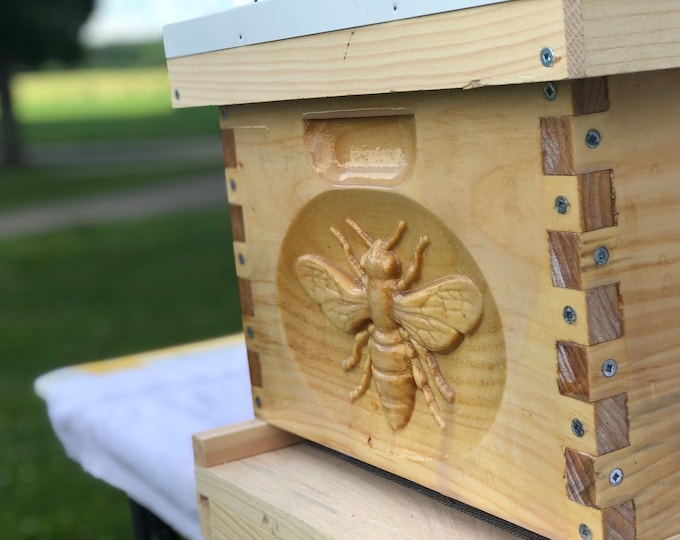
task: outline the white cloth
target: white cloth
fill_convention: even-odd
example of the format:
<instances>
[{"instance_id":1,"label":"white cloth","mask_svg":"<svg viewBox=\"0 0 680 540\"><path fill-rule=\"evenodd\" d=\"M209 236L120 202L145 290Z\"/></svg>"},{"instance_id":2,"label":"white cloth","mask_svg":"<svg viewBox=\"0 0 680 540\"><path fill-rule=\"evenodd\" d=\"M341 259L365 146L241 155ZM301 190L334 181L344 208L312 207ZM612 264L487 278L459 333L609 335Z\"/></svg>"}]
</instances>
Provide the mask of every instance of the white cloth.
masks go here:
<instances>
[{"instance_id":1,"label":"white cloth","mask_svg":"<svg viewBox=\"0 0 680 540\"><path fill-rule=\"evenodd\" d=\"M35 381L35 392L46 401L51 423L67 454L92 475L122 490L137 502L152 511L181 534L191 539L201 539L198 517L191 437L193 433L254 418L246 353L242 335L225 338L149 353L59 369L42 376Z\"/></svg>"}]
</instances>

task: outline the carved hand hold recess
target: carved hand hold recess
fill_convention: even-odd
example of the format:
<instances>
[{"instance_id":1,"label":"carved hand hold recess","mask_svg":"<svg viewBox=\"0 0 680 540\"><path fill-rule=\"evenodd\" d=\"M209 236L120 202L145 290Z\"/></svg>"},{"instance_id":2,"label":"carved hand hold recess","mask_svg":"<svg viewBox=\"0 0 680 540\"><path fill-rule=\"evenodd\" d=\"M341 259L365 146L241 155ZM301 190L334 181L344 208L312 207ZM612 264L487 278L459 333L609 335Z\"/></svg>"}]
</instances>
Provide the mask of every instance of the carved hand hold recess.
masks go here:
<instances>
[{"instance_id":1,"label":"carved hand hold recess","mask_svg":"<svg viewBox=\"0 0 680 540\"><path fill-rule=\"evenodd\" d=\"M374 239L352 220L347 221L369 249L358 260L344 235L334 227L330 229L344 250L351 274L325 258L311 254L300 256L296 263L296 275L303 289L337 328L355 336L352 354L342 363L346 372L356 367L362 359L363 351L367 349L361 383L351 394L352 401L362 398L372 379L389 425L396 431L408 424L414 408L417 388L421 390L434 419L443 430L445 424L431 386L431 380L447 402L453 402L454 392L442 374L433 352L447 352L456 348L466 334L474 332L482 317L482 293L467 276L450 274L411 290L410 285L419 278L423 263L423 254L430 241L427 236L420 236L408 268L404 271L398 254L393 250L406 229L406 223L401 221L392 235L386 240Z\"/></svg>"}]
</instances>

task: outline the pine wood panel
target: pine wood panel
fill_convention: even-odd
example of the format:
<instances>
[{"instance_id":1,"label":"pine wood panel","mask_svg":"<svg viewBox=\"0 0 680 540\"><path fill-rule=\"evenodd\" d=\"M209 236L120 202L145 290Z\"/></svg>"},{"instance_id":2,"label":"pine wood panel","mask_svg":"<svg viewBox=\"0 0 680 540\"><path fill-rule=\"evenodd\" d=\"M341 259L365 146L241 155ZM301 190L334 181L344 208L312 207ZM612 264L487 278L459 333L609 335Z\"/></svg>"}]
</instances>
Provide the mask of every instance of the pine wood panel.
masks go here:
<instances>
[{"instance_id":1,"label":"pine wood panel","mask_svg":"<svg viewBox=\"0 0 680 540\"><path fill-rule=\"evenodd\" d=\"M633 0L513 0L513 2L280 41L177 58L168 60L173 107L258 102L334 96L452 88L475 88L481 86L583 78L673 68L680 64L680 12L674 0L639 1ZM574 112L578 115L595 112L598 105L606 107L606 96L597 85L602 80L595 77L574 101ZM547 69L540 62L539 53L546 45L554 50L555 64ZM590 104L579 100L582 95L592 96Z\"/></svg>"},{"instance_id":2,"label":"pine wood panel","mask_svg":"<svg viewBox=\"0 0 680 540\"><path fill-rule=\"evenodd\" d=\"M507 3L328 33L172 59L168 61L174 107L187 107L201 105L242 103L441 88L473 88L484 85L562 79L567 77L566 53L561 0L515 0ZM547 69L540 62L540 50L548 44L558 59L553 68Z\"/></svg>"},{"instance_id":3,"label":"pine wood panel","mask_svg":"<svg viewBox=\"0 0 680 540\"><path fill-rule=\"evenodd\" d=\"M546 367L541 370L529 364L514 364L507 374L504 408L496 414L494 436L480 432L478 419L471 417L457 425L466 432L452 448L444 437L429 450L416 442L430 430L428 413L421 404L415 413L424 427L414 426L410 435L391 435L371 403L357 406L350 416L355 427L349 432L340 432L327 406L347 411L350 406L343 392L351 390L352 381L342 382L342 394L330 389L325 408L309 407L298 403L300 399L318 399L320 382L310 383L287 359L278 344L288 341L279 322L279 293L268 272L278 265L279 248L286 230L275 231L273 215L287 226L294 218L301 201L307 201L331 188L308 171L306 158L292 159L299 151L300 124L290 120L311 111L357 108L356 102L340 100L328 105L314 102L261 109L230 107L229 124L235 128L238 152L243 165L239 187L246 200L257 200L259 206L243 205L252 266L249 272L257 305L252 346L259 351L263 365L262 388L253 391L263 404L259 414L277 425L303 431L305 435L392 470L398 462L400 473L441 490L460 494L463 499L488 509L498 489L508 498L494 512L526 523L540 515L538 530L549 531L551 521L576 520L556 508L556 517L546 518L542 503L530 496L533 482L541 482L543 495L557 501L564 498L562 445L573 439L569 426L573 414L579 414L588 425L595 426L593 408L565 399L566 407L559 406L560 400L541 396L545 387L556 394L554 337L537 345L519 336L527 334L545 335L537 325L530 331L523 325L509 330L506 357L516 359L528 354ZM508 97L497 91L463 95L464 101L444 111L432 101L421 103L415 95L402 99L367 98L358 108L384 107L398 104L414 112L421 159L412 175L425 182L421 186L412 180L394 190L416 199L440 216L459 215L451 227L473 245L486 246L481 254L491 290L503 291L500 299L510 318L522 322L536 308L558 333L565 326L560 311L554 313L553 299L535 290L536 281L522 265L528 260L533 272L547 271L547 244L544 224L526 225L531 241L511 235L503 224L475 217L486 212L501 216L505 207L515 206L519 217L533 224L541 194L530 186L542 180L535 153L540 151L540 133L527 112L537 107L547 113L570 110L568 93L552 103L543 100L540 90L514 88ZM467 391L459 386L457 401L479 409L482 418L493 418L498 397L475 402L474 381L470 381ZM526 194L513 194L510 201L497 197L496 175L510 173L513 182L529 181ZM521 418L536 415L526 410L526 404L537 401L539 409L556 411L553 415L537 414L539 427L518 437L513 425L521 425ZM451 162L427 159L441 152L441 130L431 131L430 125L460 126L448 138L446 153L454 152ZM488 477L506 478L502 471L517 460L523 464L530 481L520 475L493 487L487 485ZM319 366L319 378L337 386L338 365L332 362ZM445 200L437 186L440 178L457 183L456 198ZM240 117L244 125L267 125L261 137L240 137ZM494 163L480 159L480 141L502 153ZM582 291L563 291L584 313L587 299ZM352 344L343 338L330 352L340 360L347 354ZM299 327L313 336L322 319L315 315ZM432 458L442 452L455 454L455 460L433 467ZM593 428L580 443L586 450L597 451ZM581 323L569 334L587 342L588 326ZM506 257L519 263L501 268L492 263ZM478 464L496 462L497 472L484 472ZM520 108L510 113L504 99L516 99ZM337 219L341 224L348 209L338 202ZM469 113L470 107L484 107L483 115ZM553 288L547 275L542 289L547 293ZM503 150L503 145L514 139L518 145ZM579 523L567 523L563 528L575 530ZM488 442L480 448L476 446L484 435ZM493 447L508 449L500 457ZM265 227L257 216L268 216ZM275 160L275 155L287 155L285 160ZM555 423L565 426L554 433ZM260 181L265 178L280 179L272 182ZM485 133L471 138L469 133Z\"/></svg>"},{"instance_id":4,"label":"pine wood panel","mask_svg":"<svg viewBox=\"0 0 680 540\"><path fill-rule=\"evenodd\" d=\"M193 436L194 459L196 464L203 467L208 467L269 451L301 442L300 438L269 425L259 420L255 419L207 431L198 433Z\"/></svg>"},{"instance_id":5,"label":"pine wood panel","mask_svg":"<svg viewBox=\"0 0 680 540\"><path fill-rule=\"evenodd\" d=\"M212 537L237 538L275 538L296 540L301 539L333 538L337 539L440 538L475 540L502 540L516 538L514 534L460 512L408 487L379 476L311 446L301 445L206 469L201 467L196 470L200 492L210 500Z\"/></svg>"},{"instance_id":6,"label":"pine wood panel","mask_svg":"<svg viewBox=\"0 0 680 540\"><path fill-rule=\"evenodd\" d=\"M540 85L287 103L231 107L222 127L234 130L240 164L226 173L237 178L247 242L236 242L236 251L248 256L236 271L251 284L254 309L244 320L254 330L247 346L259 355L262 386L253 388L259 416L273 424L328 445L550 536L576 537L580 524L587 522L596 538L609 538L634 509L639 539L676 535L672 504L653 501L661 492L657 482L675 472L680 371L676 367L680 269L674 220L680 201L675 179L680 168L674 122L680 108L667 90L677 82L677 71L610 78L608 88L609 110L574 116L574 88L561 84L555 102L544 101ZM457 393L452 406L441 404L447 429L438 431L423 397L418 393L412 419L405 429L395 432L386 423L380 402L374 390L352 403L347 396L361 380L361 371L343 372L341 362L352 352L353 336L339 332L305 296L292 271L297 256L310 252L347 266L345 254L328 227L341 228L359 256L366 250L344 221L350 216L372 235L386 239L401 218L409 224L398 251L406 265L421 234L428 232L432 244L424 253L422 283L432 282L454 263L474 278L485 295L482 327L462 341L457 354L439 356L439 365ZM344 185L317 174L305 149L305 118L384 116L389 109L414 116L416 151L411 176L394 186ZM591 465L581 476L593 480L587 506L567 501L565 447ZM581 386L571 391L557 385L560 362L558 342L578 345ZM555 287L549 240L567 231L575 240L561 254L579 280ZM568 155L567 166L546 167L546 117L559 127L548 150ZM602 143L596 150L585 147L585 133L594 126L602 133ZM610 257L605 265L594 264L591 251L601 244L609 247ZM604 360L614 357L620 367L615 377L606 379L600 370ZM559 193L569 193L570 212L557 214L553 202ZM609 486L608 475L613 467L624 469L622 486ZM589 191L584 179L598 174L604 185ZM662 514L665 525L649 524L651 506ZM562 313L566 305L576 312L576 320L567 325ZM572 430L572 420L579 419L585 429L579 438ZM363 157L377 150L379 144L358 153Z\"/></svg>"},{"instance_id":7,"label":"pine wood panel","mask_svg":"<svg viewBox=\"0 0 680 540\"><path fill-rule=\"evenodd\" d=\"M677 67L680 54L680 10L675 0L656 0L641 2L634 0L566 0L565 4L572 4L581 11L584 61L582 66L570 65L570 77L588 77L610 74L647 71Z\"/></svg>"}]
</instances>

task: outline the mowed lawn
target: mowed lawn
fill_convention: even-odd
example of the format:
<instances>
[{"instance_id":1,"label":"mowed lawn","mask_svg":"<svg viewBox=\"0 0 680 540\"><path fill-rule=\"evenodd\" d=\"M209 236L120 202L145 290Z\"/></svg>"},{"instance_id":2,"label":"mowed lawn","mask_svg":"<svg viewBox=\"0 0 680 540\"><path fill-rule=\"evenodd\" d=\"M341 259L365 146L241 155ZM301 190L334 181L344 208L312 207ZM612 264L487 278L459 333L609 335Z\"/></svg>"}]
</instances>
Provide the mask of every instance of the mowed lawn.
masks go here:
<instances>
[{"instance_id":1,"label":"mowed lawn","mask_svg":"<svg viewBox=\"0 0 680 540\"><path fill-rule=\"evenodd\" d=\"M112 140L127 138L166 137L214 133L218 124L216 109L210 107L194 109L172 109L170 91L167 73L165 67L114 69L99 70L91 69L19 73L13 80L16 113L24 127L24 134L30 142Z\"/></svg>"},{"instance_id":2,"label":"mowed lawn","mask_svg":"<svg viewBox=\"0 0 680 540\"><path fill-rule=\"evenodd\" d=\"M86 474L66 457L51 428L43 403L33 394L33 381L41 374L59 367L217 337L241 329L228 209L226 205L217 209L97 226L79 227L36 236L0 241L0 280L2 284L0 312L0 537L11 539L130 539L131 528L125 495ZM215 110L171 111L163 70L31 74L17 80L19 109L28 141L35 143L92 141L218 134ZM61 198L74 198L95 193L111 193L150 182L174 181L175 177L213 170L220 174L221 164L209 161L169 165L165 163L119 164L102 171L91 165L0 170L0 212ZM101 93L71 94L73 88L88 93L102 76ZM155 104L165 96L165 106Z\"/></svg>"},{"instance_id":3,"label":"mowed lawn","mask_svg":"<svg viewBox=\"0 0 680 540\"><path fill-rule=\"evenodd\" d=\"M173 138L212 137L219 141L219 126L216 108L171 109L169 85L165 67L125 69L52 71L18 74L12 83L17 115L21 124L21 133L29 163L45 144L80 144L85 156L91 143L98 146L109 141L124 141L131 145L157 139L166 140ZM100 166L76 163L67 167L43 163L29 167L0 169L0 210L84 195L91 195L167 181L221 170L221 160L200 156L180 162L168 154L167 161L133 162L121 160Z\"/></svg>"}]
</instances>

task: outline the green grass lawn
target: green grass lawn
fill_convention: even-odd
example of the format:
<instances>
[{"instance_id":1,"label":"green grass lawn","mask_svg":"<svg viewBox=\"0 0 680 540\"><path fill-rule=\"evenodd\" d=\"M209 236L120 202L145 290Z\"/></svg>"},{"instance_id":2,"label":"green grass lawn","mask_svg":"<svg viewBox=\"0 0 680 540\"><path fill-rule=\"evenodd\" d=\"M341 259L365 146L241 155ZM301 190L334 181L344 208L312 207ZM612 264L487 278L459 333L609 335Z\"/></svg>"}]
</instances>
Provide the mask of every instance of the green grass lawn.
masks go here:
<instances>
[{"instance_id":1,"label":"green grass lawn","mask_svg":"<svg viewBox=\"0 0 680 540\"><path fill-rule=\"evenodd\" d=\"M12 87L23 139L30 154L32 144L129 141L175 137L212 136L219 141L219 127L216 107L176 110L171 108L167 74L164 67L146 68L91 70L87 69L25 73L15 76ZM217 175L223 166L220 159L198 158L180 163L175 161L142 163L122 162L104 166L91 165L24 167L0 169L0 210L72 197L104 193L214 171Z\"/></svg>"},{"instance_id":2,"label":"green grass lawn","mask_svg":"<svg viewBox=\"0 0 680 540\"><path fill-rule=\"evenodd\" d=\"M81 227L48 234L0 242L0 334L0 537L11 539L130 539L131 527L125 495L85 474L67 458L50 426L43 403L33 393L32 383L38 375L62 366L143 351L220 336L241 329L228 209L226 205L221 210L190 213L110 225ZM72 142L212 134L218 138L216 110L171 111L164 69L29 73L15 80L19 114L28 142ZM181 163L122 163L100 167L85 165L0 170L0 212L58 199L113 192L193 174L221 170L221 163L199 160Z\"/></svg>"},{"instance_id":3,"label":"green grass lawn","mask_svg":"<svg viewBox=\"0 0 680 540\"><path fill-rule=\"evenodd\" d=\"M66 457L50 427L43 404L32 392L34 378L57 367L220 336L240 330L240 314L230 237L229 214L225 209L145 220L123 224L88 227L0 243L0 275L3 285L3 300L0 304L0 356L2 363L0 382L0 530L5 538L30 539L117 539L130 537L131 528L124 495L87 475Z\"/></svg>"},{"instance_id":4,"label":"green grass lawn","mask_svg":"<svg viewBox=\"0 0 680 540\"><path fill-rule=\"evenodd\" d=\"M217 179L220 174L220 164L212 160L195 160L187 162L149 163L121 163L104 166L84 165L29 167L19 167L2 171L1 186L0 211L19 207L45 203L77 197L115 192L125 189L158 184L192 176L213 173Z\"/></svg>"},{"instance_id":5,"label":"green grass lawn","mask_svg":"<svg viewBox=\"0 0 680 540\"><path fill-rule=\"evenodd\" d=\"M95 70L91 69L24 73L15 76L12 86L17 116L23 127L22 131L27 142L35 142L108 140L212 134L218 129L217 114L214 107L172 110L168 75L164 67Z\"/></svg>"}]
</instances>

